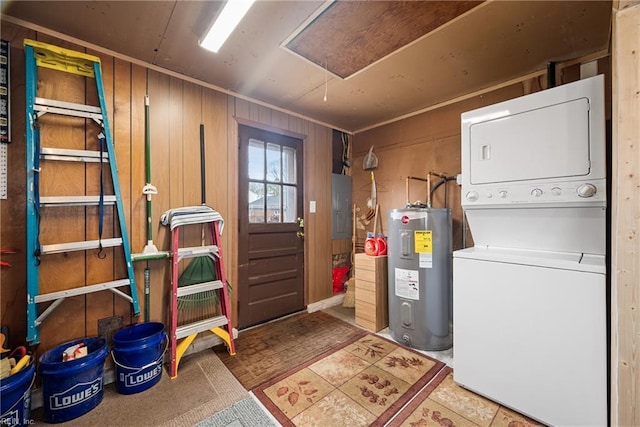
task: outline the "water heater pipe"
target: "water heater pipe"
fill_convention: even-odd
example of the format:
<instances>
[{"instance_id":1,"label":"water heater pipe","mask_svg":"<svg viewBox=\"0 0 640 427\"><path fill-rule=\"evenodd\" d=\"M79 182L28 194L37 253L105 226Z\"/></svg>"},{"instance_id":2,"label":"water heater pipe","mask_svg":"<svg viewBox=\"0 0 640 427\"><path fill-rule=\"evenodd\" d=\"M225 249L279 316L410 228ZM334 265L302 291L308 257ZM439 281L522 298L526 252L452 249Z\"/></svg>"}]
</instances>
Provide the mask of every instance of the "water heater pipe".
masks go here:
<instances>
[{"instance_id":1,"label":"water heater pipe","mask_svg":"<svg viewBox=\"0 0 640 427\"><path fill-rule=\"evenodd\" d=\"M431 176L441 177L445 181L447 177L445 173L440 174L433 172L429 172L427 176L427 185L428 189L427 198L427 207L431 209L431 197L432 191L431 180Z\"/></svg>"},{"instance_id":2,"label":"water heater pipe","mask_svg":"<svg viewBox=\"0 0 640 427\"><path fill-rule=\"evenodd\" d=\"M412 180L416 180L424 182L427 182L427 179L418 177L408 176L406 178L406 197L407 207L411 206L412 204L410 200L409 191L409 181Z\"/></svg>"},{"instance_id":3,"label":"water heater pipe","mask_svg":"<svg viewBox=\"0 0 640 427\"><path fill-rule=\"evenodd\" d=\"M554 62L548 62L547 65L547 88L552 88L556 86L556 63Z\"/></svg>"},{"instance_id":4,"label":"water heater pipe","mask_svg":"<svg viewBox=\"0 0 640 427\"><path fill-rule=\"evenodd\" d=\"M431 173L430 171L427 175L427 208L431 208Z\"/></svg>"}]
</instances>

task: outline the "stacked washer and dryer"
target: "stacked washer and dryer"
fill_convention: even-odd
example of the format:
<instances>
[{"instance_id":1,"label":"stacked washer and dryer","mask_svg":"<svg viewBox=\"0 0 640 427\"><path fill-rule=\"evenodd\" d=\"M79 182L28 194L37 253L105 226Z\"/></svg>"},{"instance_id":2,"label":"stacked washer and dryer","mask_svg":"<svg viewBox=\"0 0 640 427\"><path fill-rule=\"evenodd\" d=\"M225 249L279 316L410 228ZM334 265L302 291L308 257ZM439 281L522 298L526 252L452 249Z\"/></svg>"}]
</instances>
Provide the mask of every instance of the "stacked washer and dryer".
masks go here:
<instances>
[{"instance_id":1,"label":"stacked washer and dryer","mask_svg":"<svg viewBox=\"0 0 640 427\"><path fill-rule=\"evenodd\" d=\"M606 246L606 169L604 99L604 77L600 75L462 114L462 202L475 246L453 252L453 322L454 380L466 388L549 425L568 426L607 425L607 293L605 260Z\"/></svg>"}]
</instances>

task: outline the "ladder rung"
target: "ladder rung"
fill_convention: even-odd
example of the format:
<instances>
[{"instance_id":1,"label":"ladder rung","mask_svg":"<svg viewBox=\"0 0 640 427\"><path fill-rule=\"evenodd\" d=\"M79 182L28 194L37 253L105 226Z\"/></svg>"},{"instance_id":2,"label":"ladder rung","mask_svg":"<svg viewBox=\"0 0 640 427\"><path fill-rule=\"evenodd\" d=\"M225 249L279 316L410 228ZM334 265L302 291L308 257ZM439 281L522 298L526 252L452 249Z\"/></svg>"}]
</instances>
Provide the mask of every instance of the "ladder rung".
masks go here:
<instances>
[{"instance_id":1,"label":"ladder rung","mask_svg":"<svg viewBox=\"0 0 640 427\"><path fill-rule=\"evenodd\" d=\"M90 118L98 120L102 120L102 112L100 107L86 105L82 104L67 102L36 97L35 100L34 111L45 113L49 113L72 116L79 117Z\"/></svg>"},{"instance_id":2,"label":"ladder rung","mask_svg":"<svg viewBox=\"0 0 640 427\"><path fill-rule=\"evenodd\" d=\"M226 316L222 315L219 316L193 323L177 327L176 330L176 339L180 339L197 333L206 331L213 328L223 326L228 324L228 320Z\"/></svg>"},{"instance_id":3,"label":"ladder rung","mask_svg":"<svg viewBox=\"0 0 640 427\"><path fill-rule=\"evenodd\" d=\"M100 240L93 240L91 241L85 241L65 243L45 245L42 245L41 250L41 254L51 254L94 249L98 249L100 246ZM118 246L122 245L122 238L111 238L109 239L102 239L102 247L105 248Z\"/></svg>"},{"instance_id":4,"label":"ladder rung","mask_svg":"<svg viewBox=\"0 0 640 427\"><path fill-rule=\"evenodd\" d=\"M72 289L39 295L35 296L35 302L40 303L70 297L106 290L129 285L130 283L129 279L122 279L114 281L91 285Z\"/></svg>"},{"instance_id":5,"label":"ladder rung","mask_svg":"<svg viewBox=\"0 0 640 427\"><path fill-rule=\"evenodd\" d=\"M213 255L218 256L219 252L217 245L204 245L206 246L187 247L178 249L178 256L180 259L187 258L191 258L203 256L208 255Z\"/></svg>"},{"instance_id":6,"label":"ladder rung","mask_svg":"<svg viewBox=\"0 0 640 427\"><path fill-rule=\"evenodd\" d=\"M70 161L87 162L100 162L100 152L98 151L55 148L43 147L41 150L41 158L48 160ZM102 153L102 162L109 162L108 154L106 151Z\"/></svg>"},{"instance_id":7,"label":"ladder rung","mask_svg":"<svg viewBox=\"0 0 640 427\"><path fill-rule=\"evenodd\" d=\"M93 106L82 104L50 99L40 97L36 97L35 102L36 106L49 106L63 108L73 110L95 113L101 113L101 108L98 106Z\"/></svg>"},{"instance_id":8,"label":"ladder rung","mask_svg":"<svg viewBox=\"0 0 640 427\"><path fill-rule=\"evenodd\" d=\"M215 281L205 282L197 284L179 287L177 289L177 297L180 297L199 293L209 291L220 289L222 288L222 281L218 280Z\"/></svg>"},{"instance_id":9,"label":"ladder rung","mask_svg":"<svg viewBox=\"0 0 640 427\"><path fill-rule=\"evenodd\" d=\"M82 206L99 205L99 196L47 196L45 197L40 197L40 206ZM116 195L104 196L104 205L113 205L116 201Z\"/></svg>"}]
</instances>

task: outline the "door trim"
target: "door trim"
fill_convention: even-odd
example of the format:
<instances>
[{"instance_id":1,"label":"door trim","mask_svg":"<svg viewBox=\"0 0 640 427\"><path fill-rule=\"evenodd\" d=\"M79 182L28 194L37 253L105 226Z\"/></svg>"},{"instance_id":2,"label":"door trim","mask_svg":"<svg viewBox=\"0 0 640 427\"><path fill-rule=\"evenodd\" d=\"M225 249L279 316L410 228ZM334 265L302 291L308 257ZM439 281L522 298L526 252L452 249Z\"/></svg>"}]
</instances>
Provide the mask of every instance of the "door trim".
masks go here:
<instances>
[{"instance_id":1,"label":"door trim","mask_svg":"<svg viewBox=\"0 0 640 427\"><path fill-rule=\"evenodd\" d=\"M234 118L238 123L238 136L239 132L240 125L242 125L266 131L286 136L291 137L302 140L303 145L308 135L298 133L284 129L273 126L238 117L234 116Z\"/></svg>"}]
</instances>

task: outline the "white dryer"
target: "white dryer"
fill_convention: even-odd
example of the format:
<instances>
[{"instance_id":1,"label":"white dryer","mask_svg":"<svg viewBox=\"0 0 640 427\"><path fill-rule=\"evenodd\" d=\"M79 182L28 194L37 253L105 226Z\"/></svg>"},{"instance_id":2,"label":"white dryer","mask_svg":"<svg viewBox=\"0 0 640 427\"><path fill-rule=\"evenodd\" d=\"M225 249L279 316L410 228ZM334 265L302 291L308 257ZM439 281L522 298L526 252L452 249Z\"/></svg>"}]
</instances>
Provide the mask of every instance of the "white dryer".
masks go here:
<instances>
[{"instance_id":1,"label":"white dryer","mask_svg":"<svg viewBox=\"0 0 640 427\"><path fill-rule=\"evenodd\" d=\"M454 347L454 380L465 387L549 425L583 426L607 424L607 303L605 258L606 238L606 174L603 76L598 76L462 114L462 202L474 242L474 247L454 252L453 273Z\"/></svg>"}]
</instances>

